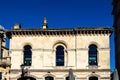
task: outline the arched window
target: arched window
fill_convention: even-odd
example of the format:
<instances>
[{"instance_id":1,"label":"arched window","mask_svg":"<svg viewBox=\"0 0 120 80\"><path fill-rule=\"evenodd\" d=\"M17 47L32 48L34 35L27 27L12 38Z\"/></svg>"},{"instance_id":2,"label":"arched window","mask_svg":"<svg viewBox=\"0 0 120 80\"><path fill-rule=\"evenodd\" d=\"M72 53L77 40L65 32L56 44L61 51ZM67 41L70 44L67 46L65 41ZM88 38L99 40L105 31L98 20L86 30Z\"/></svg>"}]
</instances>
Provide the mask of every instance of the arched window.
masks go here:
<instances>
[{"instance_id":1,"label":"arched window","mask_svg":"<svg viewBox=\"0 0 120 80\"><path fill-rule=\"evenodd\" d=\"M89 77L89 80L98 80L98 77L92 76L93 77Z\"/></svg>"},{"instance_id":2,"label":"arched window","mask_svg":"<svg viewBox=\"0 0 120 80\"><path fill-rule=\"evenodd\" d=\"M88 60L89 64L90 65L94 65L92 66L97 65L98 65L97 60L97 46L92 44L92 45L89 46L89 62Z\"/></svg>"},{"instance_id":3,"label":"arched window","mask_svg":"<svg viewBox=\"0 0 120 80\"><path fill-rule=\"evenodd\" d=\"M44 80L54 80L54 78L50 76L48 76L44 78L46 79Z\"/></svg>"},{"instance_id":4,"label":"arched window","mask_svg":"<svg viewBox=\"0 0 120 80\"><path fill-rule=\"evenodd\" d=\"M56 49L56 66L64 66L64 47L62 46L57 46Z\"/></svg>"},{"instance_id":5,"label":"arched window","mask_svg":"<svg viewBox=\"0 0 120 80\"><path fill-rule=\"evenodd\" d=\"M24 65L27 66L31 66L32 57L32 53L31 49L32 49L30 45L26 45L25 47L24 45Z\"/></svg>"}]
</instances>

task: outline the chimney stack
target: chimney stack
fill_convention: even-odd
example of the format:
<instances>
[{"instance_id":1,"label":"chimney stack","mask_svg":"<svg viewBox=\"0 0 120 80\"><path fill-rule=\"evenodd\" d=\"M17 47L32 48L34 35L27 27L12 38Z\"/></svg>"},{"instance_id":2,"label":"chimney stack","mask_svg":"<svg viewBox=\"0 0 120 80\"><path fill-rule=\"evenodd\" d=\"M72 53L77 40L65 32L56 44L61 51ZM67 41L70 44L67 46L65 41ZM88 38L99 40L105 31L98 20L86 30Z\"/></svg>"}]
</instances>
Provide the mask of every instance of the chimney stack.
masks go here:
<instances>
[{"instance_id":1,"label":"chimney stack","mask_svg":"<svg viewBox=\"0 0 120 80\"><path fill-rule=\"evenodd\" d=\"M14 24L14 29L21 29L21 25L19 24Z\"/></svg>"},{"instance_id":2,"label":"chimney stack","mask_svg":"<svg viewBox=\"0 0 120 80\"><path fill-rule=\"evenodd\" d=\"M47 29L48 27L47 23L47 19L45 17L42 25L43 30L44 29Z\"/></svg>"}]
</instances>

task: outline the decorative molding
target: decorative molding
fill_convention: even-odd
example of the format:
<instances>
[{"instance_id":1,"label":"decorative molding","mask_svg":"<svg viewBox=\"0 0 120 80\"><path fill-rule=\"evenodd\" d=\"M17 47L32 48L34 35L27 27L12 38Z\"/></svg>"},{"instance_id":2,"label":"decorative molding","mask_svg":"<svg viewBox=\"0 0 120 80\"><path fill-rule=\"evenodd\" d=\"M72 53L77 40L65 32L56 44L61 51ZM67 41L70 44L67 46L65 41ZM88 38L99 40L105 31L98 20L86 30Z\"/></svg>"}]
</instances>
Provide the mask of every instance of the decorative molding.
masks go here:
<instances>
[{"instance_id":1,"label":"decorative molding","mask_svg":"<svg viewBox=\"0 0 120 80\"><path fill-rule=\"evenodd\" d=\"M10 30L6 31L7 36L10 38L13 36L40 36L38 35L44 36L42 35L47 36L56 36L58 35L61 36L59 35L64 36L79 35L90 35L90 36L94 35L92 36L97 35L110 35L112 33L112 29L110 28L77 28L75 29L22 29Z\"/></svg>"},{"instance_id":2,"label":"decorative molding","mask_svg":"<svg viewBox=\"0 0 120 80\"><path fill-rule=\"evenodd\" d=\"M88 51L90 49L88 48L80 48L74 49L75 48L71 49L65 49L65 51ZM42 48L38 48L36 49L30 49L33 51L41 51L48 52L55 51L55 49L46 49ZM98 48L98 51L101 51L104 50L102 51L106 50L110 50L110 48ZM10 49L9 52L14 51L23 51L23 49Z\"/></svg>"},{"instance_id":3,"label":"decorative molding","mask_svg":"<svg viewBox=\"0 0 120 80\"><path fill-rule=\"evenodd\" d=\"M68 69L29 69L29 71L34 72L68 72L70 70ZM96 71L99 72L106 72L106 71L110 72L112 70L109 69L73 69L73 72L92 72L94 70L96 73ZM21 71L21 69L11 69L11 71Z\"/></svg>"}]
</instances>

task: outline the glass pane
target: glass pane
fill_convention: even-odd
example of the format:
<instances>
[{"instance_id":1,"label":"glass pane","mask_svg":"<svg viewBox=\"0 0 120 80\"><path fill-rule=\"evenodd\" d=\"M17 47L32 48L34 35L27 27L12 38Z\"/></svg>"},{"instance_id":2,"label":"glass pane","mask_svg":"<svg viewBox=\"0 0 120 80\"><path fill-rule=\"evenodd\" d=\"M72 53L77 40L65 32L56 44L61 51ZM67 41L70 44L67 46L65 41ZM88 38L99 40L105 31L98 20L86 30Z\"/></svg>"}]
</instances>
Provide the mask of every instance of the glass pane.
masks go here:
<instances>
[{"instance_id":1,"label":"glass pane","mask_svg":"<svg viewBox=\"0 0 120 80\"><path fill-rule=\"evenodd\" d=\"M26 57L25 60L27 61L31 61L31 58Z\"/></svg>"},{"instance_id":2,"label":"glass pane","mask_svg":"<svg viewBox=\"0 0 120 80\"><path fill-rule=\"evenodd\" d=\"M98 80L98 78L96 77L90 77L89 80Z\"/></svg>"},{"instance_id":3,"label":"glass pane","mask_svg":"<svg viewBox=\"0 0 120 80\"><path fill-rule=\"evenodd\" d=\"M97 46L93 45L90 45L89 48L89 65L97 65Z\"/></svg>"},{"instance_id":4,"label":"glass pane","mask_svg":"<svg viewBox=\"0 0 120 80\"><path fill-rule=\"evenodd\" d=\"M24 47L24 65L29 66L31 65L32 55L31 46L27 45Z\"/></svg>"},{"instance_id":5,"label":"glass pane","mask_svg":"<svg viewBox=\"0 0 120 80\"><path fill-rule=\"evenodd\" d=\"M90 60L96 61L96 57L89 57L89 61Z\"/></svg>"},{"instance_id":6,"label":"glass pane","mask_svg":"<svg viewBox=\"0 0 120 80\"><path fill-rule=\"evenodd\" d=\"M56 49L56 66L64 66L64 47L62 46L58 46Z\"/></svg>"},{"instance_id":7,"label":"glass pane","mask_svg":"<svg viewBox=\"0 0 120 80\"><path fill-rule=\"evenodd\" d=\"M45 80L53 80L53 77L45 77Z\"/></svg>"},{"instance_id":8,"label":"glass pane","mask_svg":"<svg viewBox=\"0 0 120 80\"><path fill-rule=\"evenodd\" d=\"M2 80L2 72L0 72L0 80Z\"/></svg>"}]
</instances>

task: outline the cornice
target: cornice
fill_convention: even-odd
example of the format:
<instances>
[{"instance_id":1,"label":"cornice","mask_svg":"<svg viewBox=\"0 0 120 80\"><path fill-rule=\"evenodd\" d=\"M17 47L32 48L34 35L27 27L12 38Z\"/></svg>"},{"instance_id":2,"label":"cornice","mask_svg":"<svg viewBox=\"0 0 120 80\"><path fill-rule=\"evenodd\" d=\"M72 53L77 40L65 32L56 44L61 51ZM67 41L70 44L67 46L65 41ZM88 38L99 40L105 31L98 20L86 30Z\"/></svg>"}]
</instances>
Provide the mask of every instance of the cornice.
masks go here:
<instances>
[{"instance_id":1,"label":"cornice","mask_svg":"<svg viewBox=\"0 0 120 80\"><path fill-rule=\"evenodd\" d=\"M84 34L82 35L86 34L86 35L90 34L97 35L99 34L102 35L100 34L107 35L105 34L110 35L111 34L113 30L111 29L113 28L77 28L73 29L67 28L69 29L19 29L7 30L6 33L9 38L11 38L13 36L21 36L34 35L34 36L39 35L44 35L48 36L53 35L79 35L79 34L81 35Z\"/></svg>"}]
</instances>

